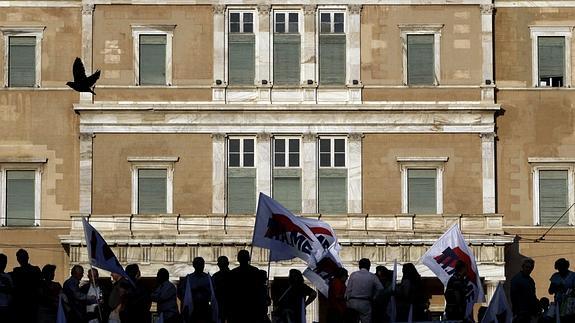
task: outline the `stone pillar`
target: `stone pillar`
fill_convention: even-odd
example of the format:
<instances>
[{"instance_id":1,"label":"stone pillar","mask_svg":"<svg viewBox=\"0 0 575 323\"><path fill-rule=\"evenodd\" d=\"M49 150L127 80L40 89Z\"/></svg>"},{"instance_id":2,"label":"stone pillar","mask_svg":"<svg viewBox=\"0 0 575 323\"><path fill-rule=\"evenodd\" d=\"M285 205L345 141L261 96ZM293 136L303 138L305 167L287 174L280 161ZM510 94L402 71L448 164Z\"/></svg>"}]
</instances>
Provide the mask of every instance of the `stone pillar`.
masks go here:
<instances>
[{"instance_id":1,"label":"stone pillar","mask_svg":"<svg viewBox=\"0 0 575 323\"><path fill-rule=\"evenodd\" d=\"M481 138L482 155L483 201L483 213L496 213L496 198L495 193L496 189L495 172L495 142L496 134L492 132L490 133L484 133L480 134Z\"/></svg>"},{"instance_id":2,"label":"stone pillar","mask_svg":"<svg viewBox=\"0 0 575 323\"><path fill-rule=\"evenodd\" d=\"M258 5L258 31L256 34L256 47L257 45L256 54L256 82L258 89L257 101L260 103L271 103L270 65L270 17L271 5Z\"/></svg>"},{"instance_id":3,"label":"stone pillar","mask_svg":"<svg viewBox=\"0 0 575 323\"><path fill-rule=\"evenodd\" d=\"M361 19L361 15L362 5L348 5L347 9L348 13L347 20L347 31L348 29L347 39L348 43L347 48L347 71L348 69L347 82L348 85L353 85L353 80L360 81L360 71L361 73L360 56L361 43L360 41Z\"/></svg>"},{"instance_id":4,"label":"stone pillar","mask_svg":"<svg viewBox=\"0 0 575 323\"><path fill-rule=\"evenodd\" d=\"M81 12L82 14L82 42L81 55L82 59L85 69L87 75L91 74L93 70L93 14L95 7L93 0L83 0ZM93 97L92 93L82 92L80 94L80 101L83 103L92 103Z\"/></svg>"},{"instance_id":5,"label":"stone pillar","mask_svg":"<svg viewBox=\"0 0 575 323\"><path fill-rule=\"evenodd\" d=\"M93 166L93 141L94 133L80 133L80 167L79 172L80 188L79 211L84 214L92 214L92 188Z\"/></svg>"},{"instance_id":6,"label":"stone pillar","mask_svg":"<svg viewBox=\"0 0 575 323\"><path fill-rule=\"evenodd\" d=\"M498 285L505 282L505 280L485 280L486 289L485 293L486 299L488 305L494 295Z\"/></svg>"},{"instance_id":7,"label":"stone pillar","mask_svg":"<svg viewBox=\"0 0 575 323\"><path fill-rule=\"evenodd\" d=\"M483 4L479 6L481 11L482 45L482 96L481 94L482 101L494 102L495 83L493 78L494 74L493 69L493 22L494 4Z\"/></svg>"},{"instance_id":8,"label":"stone pillar","mask_svg":"<svg viewBox=\"0 0 575 323\"><path fill-rule=\"evenodd\" d=\"M317 62L316 51L316 26L315 28L317 17L316 15L317 11L317 5L305 5L304 8L303 31L303 42L301 60L301 74L303 97L303 103L307 103L311 104L316 103L316 93L317 85L316 66Z\"/></svg>"},{"instance_id":9,"label":"stone pillar","mask_svg":"<svg viewBox=\"0 0 575 323\"><path fill-rule=\"evenodd\" d=\"M352 133L348 135L348 162L349 160L348 169L348 213L362 213L362 139L363 135L360 133Z\"/></svg>"},{"instance_id":10,"label":"stone pillar","mask_svg":"<svg viewBox=\"0 0 575 323\"><path fill-rule=\"evenodd\" d=\"M226 96L225 90L226 86L225 82L226 78L225 63L225 50L226 46L225 41L225 27L226 21L225 17L226 7L225 5L212 5L213 13L213 72L214 82L212 86L212 101L221 102L225 102Z\"/></svg>"},{"instance_id":11,"label":"stone pillar","mask_svg":"<svg viewBox=\"0 0 575 323\"><path fill-rule=\"evenodd\" d=\"M271 197L271 135L268 133L258 133L256 139L256 149L255 147L256 159L255 164L257 169L256 172L256 192L259 196L259 191Z\"/></svg>"},{"instance_id":12,"label":"stone pillar","mask_svg":"<svg viewBox=\"0 0 575 323\"><path fill-rule=\"evenodd\" d=\"M317 154L317 135L314 133L307 133L303 135L301 154L302 152L302 214L317 214L317 178L318 174L317 171L318 167Z\"/></svg>"},{"instance_id":13,"label":"stone pillar","mask_svg":"<svg viewBox=\"0 0 575 323\"><path fill-rule=\"evenodd\" d=\"M226 214L226 205L225 201L226 191L226 135L222 133L216 133L211 135L212 139L212 157L213 161L212 172L212 214Z\"/></svg>"}]
</instances>

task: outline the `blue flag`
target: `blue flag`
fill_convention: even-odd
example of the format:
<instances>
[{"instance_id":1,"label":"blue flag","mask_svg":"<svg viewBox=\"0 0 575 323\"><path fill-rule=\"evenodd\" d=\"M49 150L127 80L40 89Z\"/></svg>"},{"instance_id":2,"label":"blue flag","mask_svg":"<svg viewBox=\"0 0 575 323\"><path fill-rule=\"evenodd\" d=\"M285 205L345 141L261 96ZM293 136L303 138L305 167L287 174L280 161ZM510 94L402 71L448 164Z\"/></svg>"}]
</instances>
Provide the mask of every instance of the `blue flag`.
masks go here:
<instances>
[{"instance_id":1,"label":"blue flag","mask_svg":"<svg viewBox=\"0 0 575 323\"><path fill-rule=\"evenodd\" d=\"M113 252L106 242L96 229L87 222L86 218L83 218L83 223L89 261L92 266L120 275L131 281L129 277L126 273Z\"/></svg>"}]
</instances>

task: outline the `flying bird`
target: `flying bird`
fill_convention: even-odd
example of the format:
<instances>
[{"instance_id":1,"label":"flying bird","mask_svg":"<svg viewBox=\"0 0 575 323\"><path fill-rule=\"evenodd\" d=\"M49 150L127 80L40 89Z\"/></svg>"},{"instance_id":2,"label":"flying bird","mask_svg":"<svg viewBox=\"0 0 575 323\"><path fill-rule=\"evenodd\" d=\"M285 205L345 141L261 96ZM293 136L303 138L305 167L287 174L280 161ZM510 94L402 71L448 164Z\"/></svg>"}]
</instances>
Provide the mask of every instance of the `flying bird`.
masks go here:
<instances>
[{"instance_id":1,"label":"flying bird","mask_svg":"<svg viewBox=\"0 0 575 323\"><path fill-rule=\"evenodd\" d=\"M70 81L66 83L67 85L76 91L81 92L89 92L95 95L96 94L94 91L96 82L100 76L100 70L98 70L90 76L86 76L84 65L81 59L77 57L74 62L73 67L73 75L74 81L72 82Z\"/></svg>"}]
</instances>

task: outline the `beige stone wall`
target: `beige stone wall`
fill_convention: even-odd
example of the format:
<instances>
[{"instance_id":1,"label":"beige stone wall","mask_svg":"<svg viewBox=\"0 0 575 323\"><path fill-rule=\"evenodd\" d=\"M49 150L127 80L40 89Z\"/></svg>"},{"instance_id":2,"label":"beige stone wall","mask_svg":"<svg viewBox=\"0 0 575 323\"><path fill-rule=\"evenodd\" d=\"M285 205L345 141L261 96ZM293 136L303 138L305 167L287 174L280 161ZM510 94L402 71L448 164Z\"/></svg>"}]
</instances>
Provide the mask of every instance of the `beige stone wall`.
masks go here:
<instances>
[{"instance_id":1,"label":"beige stone wall","mask_svg":"<svg viewBox=\"0 0 575 323\"><path fill-rule=\"evenodd\" d=\"M494 21L495 63L496 82L499 87L508 86L531 87L532 79L532 48L532 44L529 27L532 26L572 26L575 13L575 8L497 8ZM572 48L575 48L575 40L572 39ZM572 51L572 57L575 57L575 52Z\"/></svg>"},{"instance_id":2,"label":"beige stone wall","mask_svg":"<svg viewBox=\"0 0 575 323\"><path fill-rule=\"evenodd\" d=\"M173 187L174 197L174 213L189 214L207 214L211 212L212 154L212 147L210 135L196 134L192 135L180 134L97 134L94 139L93 162L94 181L93 186L93 214L131 214L131 164L127 161L128 157L162 156L166 157L176 156L180 158L174 167L174 183Z\"/></svg>"},{"instance_id":3,"label":"beige stone wall","mask_svg":"<svg viewBox=\"0 0 575 323\"><path fill-rule=\"evenodd\" d=\"M96 89L98 101L131 101L135 102L156 101L211 101L211 89L207 88L194 89L186 88L171 88L168 87L164 88L147 89L131 88L124 88L120 89L116 88L104 88Z\"/></svg>"},{"instance_id":4,"label":"beige stone wall","mask_svg":"<svg viewBox=\"0 0 575 323\"><path fill-rule=\"evenodd\" d=\"M481 98L481 94L480 89L465 89L443 88L431 88L389 88L385 89L369 88L363 89L362 98L365 101L479 101Z\"/></svg>"},{"instance_id":5,"label":"beige stone wall","mask_svg":"<svg viewBox=\"0 0 575 323\"><path fill-rule=\"evenodd\" d=\"M40 27L45 26L44 35L42 42L41 77L41 87L66 87L66 82L72 79L72 65L76 56L81 56L81 8L9 8L3 7L0 11L0 26L29 26ZM3 37L0 43L0 55L3 65L4 50L5 52ZM4 69L0 68L0 80L4 80Z\"/></svg>"},{"instance_id":6,"label":"beige stone wall","mask_svg":"<svg viewBox=\"0 0 575 323\"><path fill-rule=\"evenodd\" d=\"M444 24L441 34L441 85L481 85L482 48L481 41L481 18L479 6L434 6L430 5L422 6L399 6L365 5L362 11L361 42L361 64L362 82L366 85L402 85L402 51L399 24Z\"/></svg>"},{"instance_id":7,"label":"beige stone wall","mask_svg":"<svg viewBox=\"0 0 575 323\"><path fill-rule=\"evenodd\" d=\"M173 43L173 85L212 85L212 76L213 36L212 7L207 5L199 6L148 6L126 5L97 5L94 14L94 67L101 68L103 72L99 85L134 85L134 69L133 42L131 25L156 25L160 24L177 25L174 30ZM146 89L147 93L155 90Z\"/></svg>"},{"instance_id":8,"label":"beige stone wall","mask_svg":"<svg viewBox=\"0 0 575 323\"><path fill-rule=\"evenodd\" d=\"M475 134L370 134L363 137L363 190L364 194L363 207L364 212L370 214L388 214L401 213L401 172L396 157L433 157L442 156L449 157L449 161L445 163L443 178L444 183L443 188L444 213L449 214L460 213L467 214L482 213L482 184L481 153L481 138Z\"/></svg>"}]
</instances>

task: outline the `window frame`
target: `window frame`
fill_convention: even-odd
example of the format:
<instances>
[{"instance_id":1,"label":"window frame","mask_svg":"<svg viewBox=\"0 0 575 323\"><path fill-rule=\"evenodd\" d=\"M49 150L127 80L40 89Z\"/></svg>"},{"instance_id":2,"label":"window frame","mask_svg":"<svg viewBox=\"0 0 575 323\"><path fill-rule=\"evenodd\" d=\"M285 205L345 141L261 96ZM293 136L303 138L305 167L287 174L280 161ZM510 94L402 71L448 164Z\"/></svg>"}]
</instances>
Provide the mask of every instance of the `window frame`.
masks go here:
<instances>
[{"instance_id":1,"label":"window frame","mask_svg":"<svg viewBox=\"0 0 575 323\"><path fill-rule=\"evenodd\" d=\"M32 88L37 88L41 87L42 55L42 42L44 34L45 26L28 26L26 27L0 27L0 31L3 35L4 41L4 76L3 85L4 87L19 88L29 88L31 87L9 86L9 60L10 56L9 51L9 37L36 37L35 52L35 81Z\"/></svg>"},{"instance_id":2,"label":"window frame","mask_svg":"<svg viewBox=\"0 0 575 323\"><path fill-rule=\"evenodd\" d=\"M441 83L441 66L440 62L441 56L441 35L444 24L401 24L397 26L400 28L400 33L402 52L402 61L403 85L411 87L420 87L439 86ZM434 80L433 84L425 85L410 85L408 82L408 45L407 41L408 35L434 35Z\"/></svg>"},{"instance_id":3,"label":"window frame","mask_svg":"<svg viewBox=\"0 0 575 323\"><path fill-rule=\"evenodd\" d=\"M317 13L317 34L345 34L347 37L348 31L347 11L345 7L337 8L333 8L318 8ZM321 31L321 14L330 13L330 32L325 32L325 33ZM335 24L334 15L337 13L341 13L343 16L343 26L344 24L343 32L335 32Z\"/></svg>"},{"instance_id":4,"label":"window frame","mask_svg":"<svg viewBox=\"0 0 575 323\"><path fill-rule=\"evenodd\" d=\"M401 173L401 214L409 214L409 206L408 177L408 170L413 169L436 169L436 214L443 214L443 176L445 164L448 160L448 157L397 157L396 159L399 164Z\"/></svg>"},{"instance_id":5,"label":"window frame","mask_svg":"<svg viewBox=\"0 0 575 323\"><path fill-rule=\"evenodd\" d=\"M41 225L42 197L42 175L44 166L47 161L47 158L34 158L30 159L19 159L9 160L6 162L0 161L0 227L29 227L27 226L7 226L7 176L6 172L15 170L18 171L35 171L34 186L34 199L35 203L34 210L34 223L31 227L36 227Z\"/></svg>"},{"instance_id":6,"label":"window frame","mask_svg":"<svg viewBox=\"0 0 575 323\"><path fill-rule=\"evenodd\" d=\"M255 136L228 136L226 144L226 156L227 162L226 164L227 168L257 168L257 161L256 154L257 144ZM240 139L240 150L239 152L240 156L239 160L241 164L238 166L230 166L230 161L229 154L230 156L229 144L229 140ZM249 139L253 140L254 144L254 166L244 166L244 139Z\"/></svg>"},{"instance_id":7,"label":"window frame","mask_svg":"<svg viewBox=\"0 0 575 323\"><path fill-rule=\"evenodd\" d=\"M532 87L539 88L567 88L571 87L571 81L572 83L571 74L572 69L571 66L571 55L572 27L566 26L529 26L530 31L532 50ZM565 51L564 56L565 60L564 65L564 81L562 87L541 86L539 80L539 59L538 55L539 51L538 42L539 37L564 37L565 41Z\"/></svg>"},{"instance_id":8,"label":"window frame","mask_svg":"<svg viewBox=\"0 0 575 323\"><path fill-rule=\"evenodd\" d=\"M347 59L350 54L350 41L349 37L348 14L347 6L345 5L336 6L325 6L327 7L318 6L315 12L315 21L316 25L315 32L315 55L316 59L315 64L315 72L317 83L320 87L337 88L345 87L349 79L350 71L349 60ZM342 13L344 18L344 33L338 33L332 32L324 34L330 34L345 35L346 46L345 51L346 58L345 67L344 84L321 84L323 83L320 77L320 67L321 63L320 48L321 22L321 13L330 13L332 18L330 30L334 30L334 26L333 13ZM302 75L302 80L306 78ZM301 73L304 73L303 68L302 69ZM304 49L302 47L302 54Z\"/></svg>"},{"instance_id":9,"label":"window frame","mask_svg":"<svg viewBox=\"0 0 575 323\"><path fill-rule=\"evenodd\" d=\"M173 186L175 162L179 161L179 157L128 157L128 161L131 165L131 178L132 194L131 213L134 215L141 215L138 208L139 202L138 198L139 194L139 175L138 171L141 169L166 169L166 214L173 214Z\"/></svg>"},{"instance_id":10,"label":"window frame","mask_svg":"<svg viewBox=\"0 0 575 323\"><path fill-rule=\"evenodd\" d=\"M295 136L274 136L272 142L272 169L302 169L302 142L301 137ZM275 145L275 139L285 140L286 146L286 150L284 151L285 161L284 166L276 166L275 163L276 156ZM291 151L289 149L289 140L293 140L296 139L299 141L298 160L298 166L289 166L289 156Z\"/></svg>"},{"instance_id":11,"label":"window frame","mask_svg":"<svg viewBox=\"0 0 575 323\"><path fill-rule=\"evenodd\" d=\"M131 25L132 30L134 73L134 84L138 86L147 87L172 86L173 82L173 68L172 64L173 58L173 37L174 31L177 25ZM166 35L166 53L165 64L166 68L165 75L165 85L140 85L140 35Z\"/></svg>"},{"instance_id":12,"label":"window frame","mask_svg":"<svg viewBox=\"0 0 575 323\"><path fill-rule=\"evenodd\" d=\"M349 164L349 155L348 138L343 136L318 136L318 156L317 161L318 169L328 169L332 168L339 169L347 169ZM344 140L345 166L335 166L335 139L340 139ZM330 144L330 166L321 166L321 139L329 139L331 143Z\"/></svg>"},{"instance_id":13,"label":"window frame","mask_svg":"<svg viewBox=\"0 0 575 323\"><path fill-rule=\"evenodd\" d=\"M300 79L299 84L290 85L286 85L282 84L277 86L284 87L299 87L301 83L304 78L304 69L301 63L301 57L305 50L303 35L304 27L304 20L303 11L300 9L287 9L275 8L270 12L272 13L270 21L270 32L271 38L269 43L270 49L270 53L269 57L270 61L269 65L270 73L270 80L274 85L274 56L275 52L274 43L276 31L276 26L275 21L277 13L281 13L285 14L289 21L289 13L298 13L298 31L297 33L300 37ZM293 33L286 32L280 34L297 34ZM285 24L289 29L289 24L286 20Z\"/></svg>"},{"instance_id":14,"label":"window frame","mask_svg":"<svg viewBox=\"0 0 575 323\"><path fill-rule=\"evenodd\" d=\"M254 34L254 52L255 56L254 67L254 74L256 79L259 74L259 65L257 59L259 55L259 37L257 37L257 32L259 29L259 17L258 12L255 7L249 7L227 6L224 17L225 22L224 31L224 72L225 84L229 85L229 63L230 59L229 48L229 35L233 33L230 30L230 13L252 13L253 17L253 30L252 34ZM232 87L254 87L255 83L253 84L237 85L232 85ZM240 34L243 26L240 22ZM239 22L243 21L243 15Z\"/></svg>"}]
</instances>

